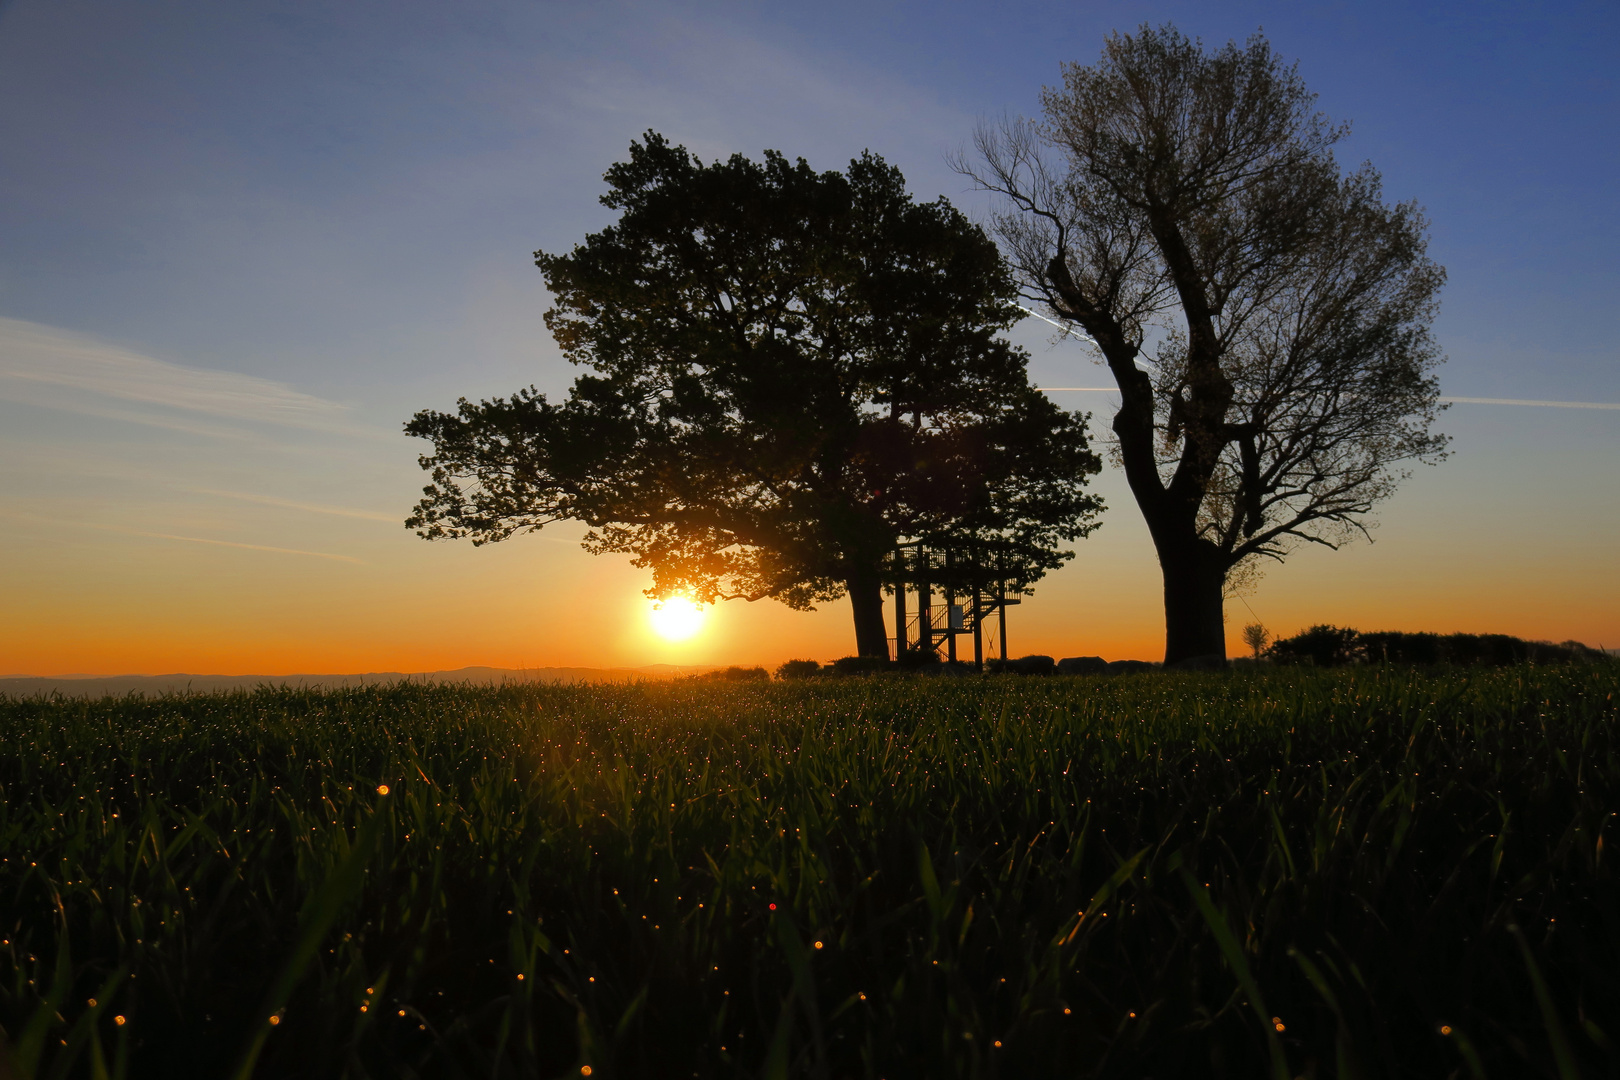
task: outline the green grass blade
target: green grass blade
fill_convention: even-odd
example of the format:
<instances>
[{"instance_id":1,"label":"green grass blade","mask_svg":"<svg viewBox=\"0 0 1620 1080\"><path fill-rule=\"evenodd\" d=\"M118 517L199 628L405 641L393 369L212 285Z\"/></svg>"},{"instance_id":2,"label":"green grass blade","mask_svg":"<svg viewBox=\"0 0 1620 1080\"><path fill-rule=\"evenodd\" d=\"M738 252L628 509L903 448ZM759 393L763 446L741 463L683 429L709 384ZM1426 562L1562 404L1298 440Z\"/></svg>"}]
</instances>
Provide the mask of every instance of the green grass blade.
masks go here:
<instances>
[{"instance_id":1,"label":"green grass blade","mask_svg":"<svg viewBox=\"0 0 1620 1080\"><path fill-rule=\"evenodd\" d=\"M59 943L51 986L44 1000L33 1012L19 1037L15 1054L17 1069L22 1077L33 1077L39 1064L51 1024L61 1010L72 983L69 937L64 925Z\"/></svg>"},{"instance_id":2,"label":"green grass blade","mask_svg":"<svg viewBox=\"0 0 1620 1080\"><path fill-rule=\"evenodd\" d=\"M1515 937L1532 983L1533 991L1542 1014L1544 1024L1550 1040L1559 1074L1561 1080L1580 1080L1580 1072L1571 1046L1558 1015L1551 995L1523 932L1517 924L1509 924L1508 930Z\"/></svg>"},{"instance_id":3,"label":"green grass blade","mask_svg":"<svg viewBox=\"0 0 1620 1080\"><path fill-rule=\"evenodd\" d=\"M1249 999L1251 1007L1265 1030L1273 1080L1290 1080L1286 1056L1256 981L1253 976L1241 947L1222 913L1216 908L1206 889L1197 881L1184 864L1177 868L1200 913L1211 930L1221 951Z\"/></svg>"},{"instance_id":4,"label":"green grass blade","mask_svg":"<svg viewBox=\"0 0 1620 1080\"><path fill-rule=\"evenodd\" d=\"M289 997L314 957L327 931L351 898L363 887L365 866L381 834L387 803L383 802L364 823L338 870L325 881L306 910L296 944L268 990L252 1023L249 1040L232 1075L233 1080L250 1080L265 1043Z\"/></svg>"},{"instance_id":5,"label":"green grass blade","mask_svg":"<svg viewBox=\"0 0 1620 1080\"><path fill-rule=\"evenodd\" d=\"M789 1080L789 1057L796 995L791 989L783 1001L773 1033L762 1074L762 1080Z\"/></svg>"},{"instance_id":6,"label":"green grass blade","mask_svg":"<svg viewBox=\"0 0 1620 1080\"><path fill-rule=\"evenodd\" d=\"M111 974L99 988L92 999L96 1003L77 1018L65 1041L65 1046L55 1057L50 1071L46 1074L47 1080L61 1080L72 1072L87 1044L96 1043L96 1049L90 1071L96 1072L98 1063L103 1074L106 1070L100 1059L97 1025L119 987L129 975L128 965L124 965Z\"/></svg>"}]
</instances>

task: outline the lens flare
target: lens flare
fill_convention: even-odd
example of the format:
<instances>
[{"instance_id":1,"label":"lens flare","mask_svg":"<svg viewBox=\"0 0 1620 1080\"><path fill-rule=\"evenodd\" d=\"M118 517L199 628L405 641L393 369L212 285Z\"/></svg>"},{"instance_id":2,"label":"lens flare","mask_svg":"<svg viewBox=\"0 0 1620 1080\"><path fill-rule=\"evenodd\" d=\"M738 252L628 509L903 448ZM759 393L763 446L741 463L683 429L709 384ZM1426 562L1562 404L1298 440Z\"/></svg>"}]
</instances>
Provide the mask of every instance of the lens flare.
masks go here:
<instances>
[{"instance_id":1,"label":"lens flare","mask_svg":"<svg viewBox=\"0 0 1620 1080\"><path fill-rule=\"evenodd\" d=\"M649 619L653 629L658 635L669 641L681 641L690 638L700 630L705 620L704 609L686 596L674 596L653 603L649 613Z\"/></svg>"}]
</instances>

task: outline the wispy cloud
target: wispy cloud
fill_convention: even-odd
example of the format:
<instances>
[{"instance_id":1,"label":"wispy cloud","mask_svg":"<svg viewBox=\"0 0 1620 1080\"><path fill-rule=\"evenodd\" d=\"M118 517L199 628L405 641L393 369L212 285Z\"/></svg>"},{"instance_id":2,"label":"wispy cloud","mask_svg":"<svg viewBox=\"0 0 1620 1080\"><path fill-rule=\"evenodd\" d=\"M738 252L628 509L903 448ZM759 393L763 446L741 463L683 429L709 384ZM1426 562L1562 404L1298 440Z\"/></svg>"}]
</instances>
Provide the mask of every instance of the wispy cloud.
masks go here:
<instances>
[{"instance_id":1,"label":"wispy cloud","mask_svg":"<svg viewBox=\"0 0 1620 1080\"><path fill-rule=\"evenodd\" d=\"M45 405L107 417L110 411L95 398L108 398L200 414L228 420L330 430L348 426L348 411L345 406L295 390L281 383L238 373L187 367L157 359L80 334L22 320L0 317L0 396L39 404L39 388L57 388ZM168 418L125 412L111 413L112 417L183 430L187 427Z\"/></svg>"},{"instance_id":2,"label":"wispy cloud","mask_svg":"<svg viewBox=\"0 0 1620 1080\"><path fill-rule=\"evenodd\" d=\"M397 524L403 521L403 515L291 500L270 496L205 488L188 488L194 493L319 514L386 522Z\"/></svg>"},{"instance_id":3,"label":"wispy cloud","mask_svg":"<svg viewBox=\"0 0 1620 1080\"><path fill-rule=\"evenodd\" d=\"M614 35L616 57L593 55L552 62L552 122L568 126L609 153L623 154L623 138L652 127L709 161L740 152L756 158L766 146L807 157L818 168L838 167L865 148L884 148L887 160L904 166L913 188L931 195L940 181L959 191L962 182L944 163L942 152L971 128L972 114L947 104L935 88L916 84L890 70L850 63L764 25L751 30L746 19L718 20L663 4L637 4ZM793 131L792 145L782 145L783 130Z\"/></svg>"},{"instance_id":4,"label":"wispy cloud","mask_svg":"<svg viewBox=\"0 0 1620 1080\"><path fill-rule=\"evenodd\" d=\"M243 428L198 420L188 416L103 402L89 396L26 380L7 380L5 371L0 370L0 399L25 405L60 410L97 419L136 424L189 435L249 443L259 441L258 435Z\"/></svg>"}]
</instances>

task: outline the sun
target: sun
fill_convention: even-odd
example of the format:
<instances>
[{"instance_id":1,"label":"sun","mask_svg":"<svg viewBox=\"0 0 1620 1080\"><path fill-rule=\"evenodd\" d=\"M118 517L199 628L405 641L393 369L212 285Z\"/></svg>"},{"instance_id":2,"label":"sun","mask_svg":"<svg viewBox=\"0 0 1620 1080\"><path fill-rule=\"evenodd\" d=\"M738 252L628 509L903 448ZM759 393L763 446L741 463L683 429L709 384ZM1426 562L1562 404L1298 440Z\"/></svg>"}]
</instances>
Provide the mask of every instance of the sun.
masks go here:
<instances>
[{"instance_id":1,"label":"sun","mask_svg":"<svg viewBox=\"0 0 1620 1080\"><path fill-rule=\"evenodd\" d=\"M686 596L673 596L660 601L654 601L649 612L649 620L654 631L668 641L682 641L692 637L701 629L706 617L704 609Z\"/></svg>"}]
</instances>

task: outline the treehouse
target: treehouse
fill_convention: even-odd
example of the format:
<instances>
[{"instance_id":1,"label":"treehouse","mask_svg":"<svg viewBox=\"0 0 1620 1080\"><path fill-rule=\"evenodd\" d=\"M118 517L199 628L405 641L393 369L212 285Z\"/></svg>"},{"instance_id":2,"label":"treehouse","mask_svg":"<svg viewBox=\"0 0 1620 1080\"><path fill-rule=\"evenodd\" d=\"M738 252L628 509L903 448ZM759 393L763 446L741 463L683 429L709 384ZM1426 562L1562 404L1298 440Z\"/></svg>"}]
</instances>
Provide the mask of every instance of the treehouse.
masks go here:
<instances>
[{"instance_id":1,"label":"treehouse","mask_svg":"<svg viewBox=\"0 0 1620 1080\"><path fill-rule=\"evenodd\" d=\"M1005 551L982 543L914 542L897 545L890 568L894 597L896 637L890 640L891 657L898 660L907 652L930 654L953 663L963 658L959 637L970 637L973 664L982 671L986 653L999 651L1001 659L1006 660L1006 608L1019 604L1022 586L1010 566Z\"/></svg>"}]
</instances>

